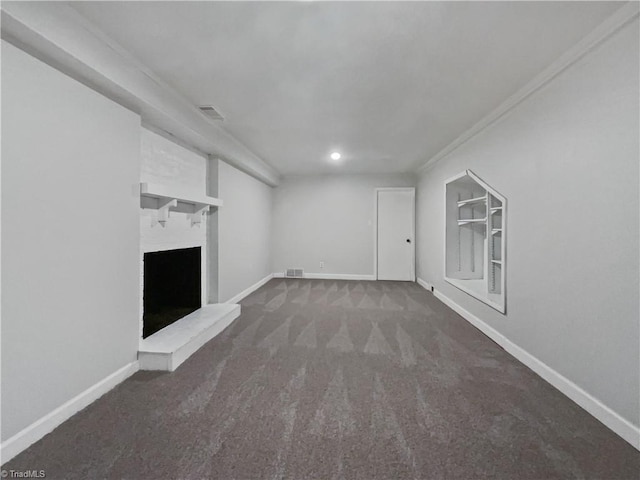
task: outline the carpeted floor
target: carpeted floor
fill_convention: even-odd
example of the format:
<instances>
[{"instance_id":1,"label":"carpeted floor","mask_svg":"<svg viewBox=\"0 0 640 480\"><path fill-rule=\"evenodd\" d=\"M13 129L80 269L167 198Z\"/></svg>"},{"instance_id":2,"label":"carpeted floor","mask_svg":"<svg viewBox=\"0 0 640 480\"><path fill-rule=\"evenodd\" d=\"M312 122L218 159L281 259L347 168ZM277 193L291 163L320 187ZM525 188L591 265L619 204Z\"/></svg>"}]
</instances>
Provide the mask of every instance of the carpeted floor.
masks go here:
<instances>
[{"instance_id":1,"label":"carpeted floor","mask_svg":"<svg viewBox=\"0 0 640 480\"><path fill-rule=\"evenodd\" d=\"M551 479L556 478L639 479L640 453L518 362L423 289L413 283L299 280L273 280L242 301L242 316L172 374L139 372L2 467L15 470L46 470L46 478L75 479L110 478L145 479L376 479Z\"/></svg>"}]
</instances>

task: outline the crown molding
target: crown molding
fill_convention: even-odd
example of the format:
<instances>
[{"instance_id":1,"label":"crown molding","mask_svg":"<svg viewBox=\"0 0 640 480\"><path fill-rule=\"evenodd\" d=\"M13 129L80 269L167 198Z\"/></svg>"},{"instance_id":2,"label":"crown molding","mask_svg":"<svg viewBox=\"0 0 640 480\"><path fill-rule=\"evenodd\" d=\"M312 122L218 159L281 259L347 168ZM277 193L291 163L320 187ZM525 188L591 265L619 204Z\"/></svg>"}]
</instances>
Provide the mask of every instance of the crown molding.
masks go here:
<instances>
[{"instance_id":1,"label":"crown molding","mask_svg":"<svg viewBox=\"0 0 640 480\"><path fill-rule=\"evenodd\" d=\"M415 172L421 174L433 168L437 163L471 139L492 125L517 106L554 79L621 29L638 17L640 10L640 3L636 1L631 1L626 3L590 33L515 93L470 128L463 133L447 146L425 162L415 166Z\"/></svg>"},{"instance_id":2,"label":"crown molding","mask_svg":"<svg viewBox=\"0 0 640 480\"><path fill-rule=\"evenodd\" d=\"M128 109L140 115L143 123L164 131L202 152L221 159L269 185L276 186L279 182L280 176L278 172L232 135L213 122L185 97L158 77L144 65L70 6L59 2L3 2L1 6L1 34L3 39Z\"/></svg>"}]
</instances>

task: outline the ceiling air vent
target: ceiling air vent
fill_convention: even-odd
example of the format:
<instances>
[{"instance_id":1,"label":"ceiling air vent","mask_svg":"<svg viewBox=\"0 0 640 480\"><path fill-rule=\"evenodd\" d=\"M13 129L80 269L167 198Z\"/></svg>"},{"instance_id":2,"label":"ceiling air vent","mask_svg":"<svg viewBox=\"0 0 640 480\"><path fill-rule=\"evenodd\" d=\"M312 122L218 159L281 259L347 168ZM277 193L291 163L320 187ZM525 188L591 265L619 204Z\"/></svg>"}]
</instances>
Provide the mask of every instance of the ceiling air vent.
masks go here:
<instances>
[{"instance_id":1,"label":"ceiling air vent","mask_svg":"<svg viewBox=\"0 0 640 480\"><path fill-rule=\"evenodd\" d=\"M200 106L199 109L206 115L211 118L215 120L224 121L224 117L212 106Z\"/></svg>"},{"instance_id":2,"label":"ceiling air vent","mask_svg":"<svg viewBox=\"0 0 640 480\"><path fill-rule=\"evenodd\" d=\"M303 278L304 274L302 269L287 269L285 273L285 277L290 278Z\"/></svg>"}]
</instances>

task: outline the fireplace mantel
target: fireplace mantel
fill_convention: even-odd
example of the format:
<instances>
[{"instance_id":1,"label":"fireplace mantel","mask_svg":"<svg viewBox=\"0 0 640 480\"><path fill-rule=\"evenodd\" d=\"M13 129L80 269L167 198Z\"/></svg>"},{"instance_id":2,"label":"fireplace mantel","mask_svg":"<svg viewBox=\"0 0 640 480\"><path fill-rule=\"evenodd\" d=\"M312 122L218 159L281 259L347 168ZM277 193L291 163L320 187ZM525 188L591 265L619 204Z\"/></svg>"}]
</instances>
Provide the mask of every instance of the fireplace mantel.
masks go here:
<instances>
[{"instance_id":1,"label":"fireplace mantel","mask_svg":"<svg viewBox=\"0 0 640 480\"><path fill-rule=\"evenodd\" d=\"M158 210L158 217L157 221L164 226L167 220L169 210L190 214L192 225L201 223L202 215L209 211L210 207L219 207L223 205L223 201L217 198L204 195L184 189L142 182L140 188L141 207L145 208Z\"/></svg>"}]
</instances>

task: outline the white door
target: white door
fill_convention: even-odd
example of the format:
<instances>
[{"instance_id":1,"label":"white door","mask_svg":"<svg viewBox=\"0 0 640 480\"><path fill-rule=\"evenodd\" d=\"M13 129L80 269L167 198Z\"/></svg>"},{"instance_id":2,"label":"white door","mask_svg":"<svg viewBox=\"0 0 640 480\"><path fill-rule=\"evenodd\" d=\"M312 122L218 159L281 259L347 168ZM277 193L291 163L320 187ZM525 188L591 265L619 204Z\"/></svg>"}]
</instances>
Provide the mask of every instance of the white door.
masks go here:
<instances>
[{"instance_id":1,"label":"white door","mask_svg":"<svg viewBox=\"0 0 640 480\"><path fill-rule=\"evenodd\" d=\"M411 188L400 188L396 189L378 189L377 194L377 279L382 280L414 281L415 257L414 220L415 190Z\"/></svg>"}]
</instances>

